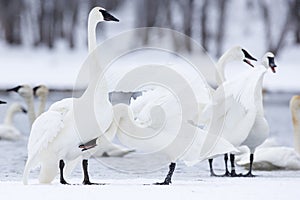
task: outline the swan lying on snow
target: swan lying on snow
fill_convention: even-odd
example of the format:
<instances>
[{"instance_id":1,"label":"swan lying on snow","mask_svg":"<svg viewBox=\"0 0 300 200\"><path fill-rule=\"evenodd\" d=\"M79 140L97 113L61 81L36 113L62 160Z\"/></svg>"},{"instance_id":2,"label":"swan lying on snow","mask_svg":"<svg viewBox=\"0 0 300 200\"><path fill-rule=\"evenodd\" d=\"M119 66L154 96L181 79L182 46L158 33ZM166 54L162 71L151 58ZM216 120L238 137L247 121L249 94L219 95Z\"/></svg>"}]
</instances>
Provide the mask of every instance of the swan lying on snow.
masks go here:
<instances>
[{"instance_id":1,"label":"swan lying on snow","mask_svg":"<svg viewBox=\"0 0 300 200\"><path fill-rule=\"evenodd\" d=\"M20 112L27 113L26 109L21 106L21 105L17 103L12 103L14 104L11 104L6 113L3 124L0 125L0 140L17 140L21 138L22 136L22 135L18 129L13 125L13 118L16 113Z\"/></svg>"},{"instance_id":2,"label":"swan lying on snow","mask_svg":"<svg viewBox=\"0 0 300 200\"><path fill-rule=\"evenodd\" d=\"M284 170L300 170L300 111L300 96L293 96L290 101L290 108L292 115L294 131L294 148L282 146L280 146L277 144L269 144L271 139L265 140L267 141L258 147L254 154L253 168L257 170L275 170L279 169ZM249 161L247 157L249 153L246 149L243 154L237 156L237 164L242 166L249 167Z\"/></svg>"},{"instance_id":3,"label":"swan lying on snow","mask_svg":"<svg viewBox=\"0 0 300 200\"><path fill-rule=\"evenodd\" d=\"M96 148L90 151L82 151L77 146L87 139L85 138L93 139L94 135L100 135L100 133L94 133L86 132L86 135L79 135L76 129L76 125L74 117L74 107L73 105L75 101L79 103L85 96L81 98L66 98L51 105L47 112L40 115L33 124L28 143L28 156L23 175L23 183L27 184L28 180L28 176L31 169L41 163L41 169L39 179L39 183L49 183L56 177L59 168L60 172L60 182L63 184L67 184L64 178L64 170L65 168L68 174L81 158L83 159L82 164L84 175L84 179L83 184L92 184L89 179L88 172L88 158L98 149ZM89 54L96 48L96 27L98 22L107 21L120 21L112 16L104 8L98 7L94 7L89 14L88 27L88 40ZM112 120L108 119L108 128L101 133L115 132L110 128ZM108 91L102 91L102 93L108 95ZM90 69L90 75L97 75L92 73L92 69ZM82 107L87 108L86 103ZM84 95L88 95L85 92Z\"/></svg>"}]
</instances>

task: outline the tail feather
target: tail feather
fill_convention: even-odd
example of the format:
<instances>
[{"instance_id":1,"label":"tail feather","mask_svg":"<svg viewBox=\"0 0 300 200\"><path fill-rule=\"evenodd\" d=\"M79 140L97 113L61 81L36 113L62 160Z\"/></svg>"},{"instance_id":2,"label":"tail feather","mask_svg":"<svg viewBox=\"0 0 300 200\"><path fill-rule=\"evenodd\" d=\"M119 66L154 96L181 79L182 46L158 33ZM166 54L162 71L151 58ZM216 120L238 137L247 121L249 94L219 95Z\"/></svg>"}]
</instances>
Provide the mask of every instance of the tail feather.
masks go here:
<instances>
[{"instance_id":1,"label":"tail feather","mask_svg":"<svg viewBox=\"0 0 300 200\"><path fill-rule=\"evenodd\" d=\"M28 157L23 173L23 184L26 185L28 184L28 177L31 169L37 164L36 159L36 157Z\"/></svg>"}]
</instances>

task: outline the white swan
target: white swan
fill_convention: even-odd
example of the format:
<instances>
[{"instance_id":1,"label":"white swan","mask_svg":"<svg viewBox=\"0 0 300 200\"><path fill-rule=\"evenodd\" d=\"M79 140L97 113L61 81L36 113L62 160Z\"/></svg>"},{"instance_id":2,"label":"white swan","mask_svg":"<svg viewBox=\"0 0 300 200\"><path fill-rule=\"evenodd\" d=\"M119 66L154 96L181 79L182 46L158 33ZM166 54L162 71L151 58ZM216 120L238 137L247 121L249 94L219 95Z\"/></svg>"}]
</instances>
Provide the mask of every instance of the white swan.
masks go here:
<instances>
[{"instance_id":1,"label":"white swan","mask_svg":"<svg viewBox=\"0 0 300 200\"><path fill-rule=\"evenodd\" d=\"M226 80L225 73L225 68L228 63L235 61L242 61L248 64L253 67L254 67L250 61L251 60L258 61L254 57L249 54L246 50L239 46L235 46L226 51L219 59L216 66L217 66L217 70L216 79L218 86L222 85ZM225 169L225 174L222 176L227 176L230 174L228 170L228 164L227 166L228 157L227 152L225 155L224 153ZM213 166L213 159L211 158L208 160L209 164L211 176L218 176L214 173ZM233 159L233 157L231 154L231 159ZM232 163L232 167L233 167L233 163L231 162Z\"/></svg>"},{"instance_id":2,"label":"white swan","mask_svg":"<svg viewBox=\"0 0 300 200\"><path fill-rule=\"evenodd\" d=\"M28 116L29 120L30 126L31 127L35 119L36 119L34 105L34 97L32 88L28 85L24 84L26 85L20 85L16 87L7 90L5 90L9 92L12 91L17 92L25 101L25 102L27 105Z\"/></svg>"},{"instance_id":3,"label":"white swan","mask_svg":"<svg viewBox=\"0 0 300 200\"><path fill-rule=\"evenodd\" d=\"M38 117L32 127L32 130L29 138L28 149L28 156L23 175L23 183L27 184L28 180L28 176L31 168L41 163L41 169L39 179L40 183L49 183L54 179L57 174L58 168L59 166L61 172L60 183L67 184L63 176L63 170L65 166L64 161L71 162L70 166L74 166L80 158L84 158L83 163L84 179L83 184L92 184L89 180L87 168L87 158L89 158L92 153L94 153L96 148L90 151L82 151L77 147L81 142L85 140L85 136L80 137L75 129L75 123L73 105L74 101L80 101L80 99L72 98L67 98L53 104L49 109L49 110ZM96 45L96 27L99 22L106 21L120 21L112 16L104 8L98 7L94 7L89 14L88 29L88 39L89 53L95 49ZM92 139L92 136L87 132L86 138ZM108 96L108 91L102 91L102 93ZM90 70L91 75L95 76L96 74L91 73L92 70ZM89 106L85 104L83 107ZM97 133L90 133L98 135Z\"/></svg>"},{"instance_id":4,"label":"white swan","mask_svg":"<svg viewBox=\"0 0 300 200\"><path fill-rule=\"evenodd\" d=\"M292 116L294 132L294 148L289 147L281 146L273 142L273 143L269 144L271 139L266 140L264 143L257 148L254 154L253 168L256 170L300 170L300 123L300 96L293 96L290 101L290 108ZM248 159L249 151L245 150L243 154L237 156L237 164L242 166L249 167L249 161Z\"/></svg>"},{"instance_id":5,"label":"white swan","mask_svg":"<svg viewBox=\"0 0 300 200\"><path fill-rule=\"evenodd\" d=\"M21 138L22 138L22 134L20 132L13 124L13 118L16 113L20 112L27 113L26 109L24 109L21 105L17 103L12 103L14 104L11 104L6 113L3 124L0 125L0 140L17 140Z\"/></svg>"},{"instance_id":6,"label":"white swan","mask_svg":"<svg viewBox=\"0 0 300 200\"><path fill-rule=\"evenodd\" d=\"M47 98L49 93L49 89L44 85L40 85L33 88L34 95L38 97L40 103L39 106L38 111L36 115L36 117L40 116L45 110Z\"/></svg>"},{"instance_id":7,"label":"white swan","mask_svg":"<svg viewBox=\"0 0 300 200\"><path fill-rule=\"evenodd\" d=\"M149 113L154 106L165 104L169 98L167 98L171 95L167 93L160 89L155 88L151 91L146 92L135 100L132 100L132 103L130 105L134 113L135 119L138 123L144 126L149 126L154 117L150 117ZM204 140L209 137L212 141L218 139L218 143L217 147L212 150L209 154L211 157L217 155L223 154L232 151L232 152L237 151L232 145L221 137L216 138L212 135L208 135L205 131L199 129L198 131L199 133L195 139L188 152L186 152L182 159L183 160L190 165L203 160L203 157L199 156L201 153L201 149L203 145ZM248 59L255 60L248 52L241 48L242 47L237 46L230 49L222 56L217 65L217 69L223 82L225 78L224 75L225 65L230 62L235 60L242 61L246 62L252 66ZM172 175L175 169L177 159L173 159L169 167L169 171L167 176L163 182L158 184L171 184ZM170 111L173 112L172 106ZM211 87L210 89L212 92L213 90ZM199 106L200 108L203 106Z\"/></svg>"},{"instance_id":8,"label":"white swan","mask_svg":"<svg viewBox=\"0 0 300 200\"><path fill-rule=\"evenodd\" d=\"M262 99L262 84L264 75L270 67L275 74L275 68L274 55L268 51L263 57L262 61L262 65L256 66L253 71L238 79L237 82L235 81L223 84L226 95L226 89L229 88L231 89L227 92L232 95L234 99L238 102L240 106L231 106L229 110L226 111L225 120L224 133L224 137L236 147L240 146L245 145L250 149L250 163L249 172L243 176L253 177L252 170L253 154L257 146L261 145L265 141L268 136L269 132L269 127L267 122L264 116L263 104ZM233 156L232 162L234 162L234 158Z\"/></svg>"}]
</instances>

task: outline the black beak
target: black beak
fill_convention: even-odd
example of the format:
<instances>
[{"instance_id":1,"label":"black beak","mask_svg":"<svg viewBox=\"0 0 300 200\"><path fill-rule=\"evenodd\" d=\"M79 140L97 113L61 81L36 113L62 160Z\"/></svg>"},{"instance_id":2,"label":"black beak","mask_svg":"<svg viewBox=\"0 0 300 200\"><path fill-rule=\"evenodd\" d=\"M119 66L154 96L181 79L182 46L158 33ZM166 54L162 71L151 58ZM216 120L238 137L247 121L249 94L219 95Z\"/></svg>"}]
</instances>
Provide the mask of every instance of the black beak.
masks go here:
<instances>
[{"instance_id":1,"label":"black beak","mask_svg":"<svg viewBox=\"0 0 300 200\"><path fill-rule=\"evenodd\" d=\"M254 67L254 66L249 60L245 59L243 59L244 62L248 64L252 67Z\"/></svg>"},{"instance_id":2,"label":"black beak","mask_svg":"<svg viewBox=\"0 0 300 200\"><path fill-rule=\"evenodd\" d=\"M13 88L5 90L8 92L15 91L13 92L18 92L18 90L23 86L20 85Z\"/></svg>"},{"instance_id":3,"label":"black beak","mask_svg":"<svg viewBox=\"0 0 300 200\"><path fill-rule=\"evenodd\" d=\"M26 114L27 112L27 110L23 107L21 107L22 112Z\"/></svg>"},{"instance_id":4,"label":"black beak","mask_svg":"<svg viewBox=\"0 0 300 200\"><path fill-rule=\"evenodd\" d=\"M276 73L276 69L275 69L277 66L275 63L274 57L268 57L269 63L270 68L271 68L273 73Z\"/></svg>"},{"instance_id":5,"label":"black beak","mask_svg":"<svg viewBox=\"0 0 300 200\"><path fill-rule=\"evenodd\" d=\"M100 10L100 11L102 14L105 21L114 21L119 22L119 19L118 19L109 13L105 10Z\"/></svg>"},{"instance_id":6,"label":"black beak","mask_svg":"<svg viewBox=\"0 0 300 200\"><path fill-rule=\"evenodd\" d=\"M8 102L2 101L0 99L0 104L6 104Z\"/></svg>"},{"instance_id":7,"label":"black beak","mask_svg":"<svg viewBox=\"0 0 300 200\"><path fill-rule=\"evenodd\" d=\"M242 51L244 54L245 58L255 61L257 61L257 59L250 55L246 50L242 49Z\"/></svg>"},{"instance_id":8,"label":"black beak","mask_svg":"<svg viewBox=\"0 0 300 200\"><path fill-rule=\"evenodd\" d=\"M40 85L35 87L34 86L33 91L34 95L36 95L36 91L42 86Z\"/></svg>"}]
</instances>

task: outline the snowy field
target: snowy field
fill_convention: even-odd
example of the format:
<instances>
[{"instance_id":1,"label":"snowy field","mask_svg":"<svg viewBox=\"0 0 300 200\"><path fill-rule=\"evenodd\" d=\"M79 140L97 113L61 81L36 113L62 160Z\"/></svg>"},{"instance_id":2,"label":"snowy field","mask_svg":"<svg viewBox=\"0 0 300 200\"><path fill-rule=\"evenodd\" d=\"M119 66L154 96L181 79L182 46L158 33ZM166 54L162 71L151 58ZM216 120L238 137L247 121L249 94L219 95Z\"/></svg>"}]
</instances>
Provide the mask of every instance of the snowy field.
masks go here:
<instances>
[{"instance_id":1,"label":"snowy field","mask_svg":"<svg viewBox=\"0 0 300 200\"><path fill-rule=\"evenodd\" d=\"M31 174L30 179L30 185L24 186L21 182L22 173L25 163L27 154L26 147L29 127L25 125L27 121L27 116L20 114L16 117L16 124L21 129L24 134L24 139L18 142L0 141L0 150L2 153L0 159L0 193L1 199L19 199L24 197L32 199L40 199L43 194L43 199L51 199L62 197L66 199L101 198L118 199L122 198L129 199L154 199L158 198L183 199L255 199L298 199L300 194L300 175L299 171L253 171L258 177L252 178L214 178L209 176L208 166L208 162L202 162L190 168L179 162L173 177L173 184L169 186L159 186L151 185L151 183L163 180L168 170L168 166L163 166L158 170L153 170L143 173L129 173L117 171L110 163L114 163L120 166L124 166L135 158L135 154L130 154L123 158L103 158L91 159L89 166L91 180L100 183L105 183L106 185L83 186L80 184L82 180L81 167L77 166L71 177L67 180L74 185L67 186L59 185L58 176L51 185L41 185L37 184L37 176L38 170L34 170ZM288 108L288 104L290 97L296 93L268 93L265 97L265 103L266 115L271 127L271 136L276 138L281 145L293 146L293 138L290 112ZM52 92L49 98L48 105L57 100L72 95L67 92ZM217 174L223 174L223 165L222 158L218 158L214 163ZM21 99L15 94L7 96L5 93L0 93L1 97L11 101L17 101ZM237 167L238 172L247 172L244 168ZM5 110L2 106L0 117L2 118ZM148 160L150 165L151 160Z\"/></svg>"}]
</instances>

